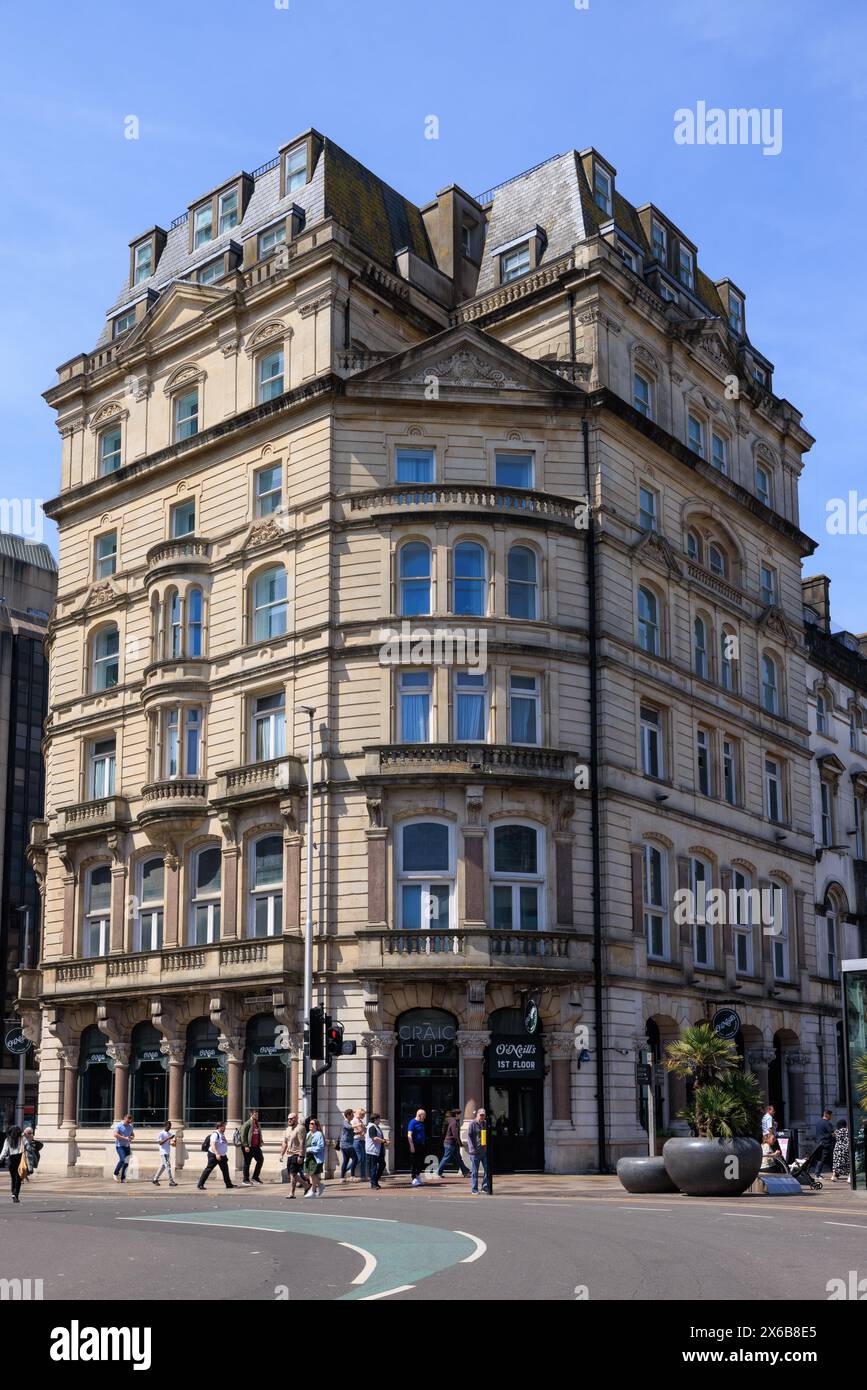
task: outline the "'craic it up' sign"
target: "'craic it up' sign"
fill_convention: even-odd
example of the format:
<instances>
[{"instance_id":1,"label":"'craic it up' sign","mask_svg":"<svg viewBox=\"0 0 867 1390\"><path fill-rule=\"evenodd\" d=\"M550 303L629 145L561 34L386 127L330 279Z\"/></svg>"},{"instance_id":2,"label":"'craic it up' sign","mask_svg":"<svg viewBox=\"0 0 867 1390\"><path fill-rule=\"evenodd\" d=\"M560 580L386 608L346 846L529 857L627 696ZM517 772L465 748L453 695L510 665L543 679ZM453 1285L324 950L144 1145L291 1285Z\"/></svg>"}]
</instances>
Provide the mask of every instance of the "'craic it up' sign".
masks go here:
<instances>
[{"instance_id":1,"label":"'craic it up' sign","mask_svg":"<svg viewBox=\"0 0 867 1390\"><path fill-rule=\"evenodd\" d=\"M520 1078L536 1079L544 1075L543 1058L543 1046L541 1038L533 1037L498 1036L493 1034L488 1050L488 1076L490 1080L498 1080Z\"/></svg>"},{"instance_id":2,"label":"'craic it up' sign","mask_svg":"<svg viewBox=\"0 0 867 1390\"><path fill-rule=\"evenodd\" d=\"M397 1060L405 1065L429 1066L454 1062L457 1057L455 1021L451 1015L439 1010L420 1010L411 1011L401 1017L397 1027Z\"/></svg>"}]
</instances>

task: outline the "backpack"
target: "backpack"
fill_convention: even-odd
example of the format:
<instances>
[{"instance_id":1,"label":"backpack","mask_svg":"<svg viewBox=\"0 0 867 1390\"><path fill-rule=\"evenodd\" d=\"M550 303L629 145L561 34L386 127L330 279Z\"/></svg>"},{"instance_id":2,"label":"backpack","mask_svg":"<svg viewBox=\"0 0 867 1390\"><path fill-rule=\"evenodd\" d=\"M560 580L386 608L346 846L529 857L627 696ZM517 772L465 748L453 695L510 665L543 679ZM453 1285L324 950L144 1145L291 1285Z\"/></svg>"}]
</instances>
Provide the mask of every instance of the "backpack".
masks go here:
<instances>
[{"instance_id":1,"label":"backpack","mask_svg":"<svg viewBox=\"0 0 867 1390\"><path fill-rule=\"evenodd\" d=\"M241 1146L242 1142L241 1131L239 1128L236 1128L233 1133L232 1140L233 1145L237 1146Z\"/></svg>"},{"instance_id":2,"label":"backpack","mask_svg":"<svg viewBox=\"0 0 867 1390\"><path fill-rule=\"evenodd\" d=\"M201 1145L201 1152L207 1152L210 1150L211 1142L212 1135L210 1133L203 1141Z\"/></svg>"}]
</instances>

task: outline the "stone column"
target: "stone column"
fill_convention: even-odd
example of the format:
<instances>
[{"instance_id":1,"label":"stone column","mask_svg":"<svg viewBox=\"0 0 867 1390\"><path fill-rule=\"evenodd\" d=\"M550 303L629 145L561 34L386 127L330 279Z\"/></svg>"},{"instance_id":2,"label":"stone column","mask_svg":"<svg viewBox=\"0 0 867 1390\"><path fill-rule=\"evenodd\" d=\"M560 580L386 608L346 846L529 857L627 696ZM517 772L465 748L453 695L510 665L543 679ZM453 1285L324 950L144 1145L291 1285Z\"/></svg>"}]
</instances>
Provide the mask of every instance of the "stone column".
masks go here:
<instances>
[{"instance_id":1,"label":"stone column","mask_svg":"<svg viewBox=\"0 0 867 1390\"><path fill-rule=\"evenodd\" d=\"M490 1032L486 1030L470 1030L458 1029L456 1036L456 1040L463 1063L463 1080L462 1103L465 1118L468 1117L470 1105L474 1110L484 1104L484 1088L483 1065L484 1052L490 1041Z\"/></svg>"},{"instance_id":2,"label":"stone column","mask_svg":"<svg viewBox=\"0 0 867 1390\"><path fill-rule=\"evenodd\" d=\"M167 851L164 856L165 874L165 894L163 936L164 947L176 947L179 943L179 898L180 878L178 857Z\"/></svg>"},{"instance_id":3,"label":"stone column","mask_svg":"<svg viewBox=\"0 0 867 1390\"><path fill-rule=\"evenodd\" d=\"M810 1059L808 1053L791 1051L784 1054L784 1058L788 1076L788 1106L787 1127L797 1126L802 1128L807 1120L805 1100L805 1075Z\"/></svg>"},{"instance_id":4,"label":"stone column","mask_svg":"<svg viewBox=\"0 0 867 1390\"><path fill-rule=\"evenodd\" d=\"M114 1060L114 1120L121 1119L128 1111L130 1106L129 1093L130 1049L128 1045L111 1041L106 1046L107 1055Z\"/></svg>"},{"instance_id":5,"label":"stone column","mask_svg":"<svg viewBox=\"0 0 867 1390\"><path fill-rule=\"evenodd\" d=\"M748 1051L745 1058L748 1069L755 1076L765 1102L769 1101L769 1068L773 1061L775 1054L773 1050L758 1049Z\"/></svg>"},{"instance_id":6,"label":"stone column","mask_svg":"<svg viewBox=\"0 0 867 1390\"><path fill-rule=\"evenodd\" d=\"M182 1132L184 1116L183 1105L184 1074L186 1049L183 1040L163 1038L160 1044L160 1053L169 1058L169 1073L168 1096L169 1123L171 1127Z\"/></svg>"},{"instance_id":7,"label":"stone column","mask_svg":"<svg viewBox=\"0 0 867 1390\"><path fill-rule=\"evenodd\" d=\"M238 1037L221 1037L217 1046L226 1059L228 1076L226 1121L229 1130L243 1122L243 1068L245 1052L243 1040Z\"/></svg>"},{"instance_id":8,"label":"stone column","mask_svg":"<svg viewBox=\"0 0 867 1390\"><path fill-rule=\"evenodd\" d=\"M572 1126L571 1088L571 1074L572 1060L576 1055L574 1034L562 1032L543 1035L546 1055L551 1059L552 1093L552 1122Z\"/></svg>"},{"instance_id":9,"label":"stone column","mask_svg":"<svg viewBox=\"0 0 867 1390\"><path fill-rule=\"evenodd\" d=\"M390 1032L365 1032L362 1036L362 1043L371 1060L371 1100L370 1113L377 1113L384 1119L391 1120L389 1103L390 1099L389 1073L390 1065L397 1039L396 1033Z\"/></svg>"},{"instance_id":10,"label":"stone column","mask_svg":"<svg viewBox=\"0 0 867 1390\"><path fill-rule=\"evenodd\" d=\"M74 1128L77 1120L76 1107L77 1095L78 1055L70 1050L64 1049L57 1054L62 1065L63 1080L62 1103L63 1110L61 1123L63 1127Z\"/></svg>"}]
</instances>

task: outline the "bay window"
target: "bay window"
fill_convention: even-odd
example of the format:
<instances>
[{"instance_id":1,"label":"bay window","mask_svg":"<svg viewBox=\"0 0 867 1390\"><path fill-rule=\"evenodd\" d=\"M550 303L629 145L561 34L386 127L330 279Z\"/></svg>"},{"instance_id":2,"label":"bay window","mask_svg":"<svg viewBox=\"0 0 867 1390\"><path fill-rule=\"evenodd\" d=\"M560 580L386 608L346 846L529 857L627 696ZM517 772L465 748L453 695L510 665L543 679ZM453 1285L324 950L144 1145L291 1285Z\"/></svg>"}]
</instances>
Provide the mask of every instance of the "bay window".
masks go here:
<instances>
[{"instance_id":1,"label":"bay window","mask_svg":"<svg viewBox=\"0 0 867 1390\"><path fill-rule=\"evenodd\" d=\"M541 743L541 708L540 677L511 673L509 683L509 718L510 740L513 744L536 746Z\"/></svg>"},{"instance_id":2,"label":"bay window","mask_svg":"<svg viewBox=\"0 0 867 1390\"><path fill-rule=\"evenodd\" d=\"M492 878L492 920L495 930L539 930L543 925L544 858L540 830L525 824L506 824L493 827Z\"/></svg>"},{"instance_id":3,"label":"bay window","mask_svg":"<svg viewBox=\"0 0 867 1390\"><path fill-rule=\"evenodd\" d=\"M406 931L445 931L452 926L455 871L453 833L446 823L426 820L403 823L398 832L398 861L397 910L399 928Z\"/></svg>"},{"instance_id":4,"label":"bay window","mask_svg":"<svg viewBox=\"0 0 867 1390\"><path fill-rule=\"evenodd\" d=\"M488 721L488 697L487 674L456 671L454 677L455 721L454 736L456 740L463 742L483 742L487 739Z\"/></svg>"},{"instance_id":5,"label":"bay window","mask_svg":"<svg viewBox=\"0 0 867 1390\"><path fill-rule=\"evenodd\" d=\"M425 743L431 739L432 683L431 671L401 671L398 677L398 709L399 741L406 743Z\"/></svg>"}]
</instances>

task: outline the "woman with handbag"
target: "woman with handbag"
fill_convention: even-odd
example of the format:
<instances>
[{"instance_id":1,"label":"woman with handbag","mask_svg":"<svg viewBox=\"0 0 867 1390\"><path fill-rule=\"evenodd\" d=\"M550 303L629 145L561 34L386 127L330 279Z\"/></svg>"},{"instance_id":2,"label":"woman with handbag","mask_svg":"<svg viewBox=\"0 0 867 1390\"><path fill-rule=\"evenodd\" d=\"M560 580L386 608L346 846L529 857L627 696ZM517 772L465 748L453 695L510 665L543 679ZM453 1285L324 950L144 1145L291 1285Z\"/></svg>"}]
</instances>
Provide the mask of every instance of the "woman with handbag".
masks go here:
<instances>
[{"instance_id":1,"label":"woman with handbag","mask_svg":"<svg viewBox=\"0 0 867 1390\"><path fill-rule=\"evenodd\" d=\"M21 1128L13 1124L7 1133L0 1156L0 1164L8 1163L11 1180L11 1193L13 1202L18 1204L21 1184L28 1171L28 1165Z\"/></svg>"},{"instance_id":2,"label":"woman with handbag","mask_svg":"<svg viewBox=\"0 0 867 1390\"><path fill-rule=\"evenodd\" d=\"M326 1145L325 1137L318 1119L310 1118L305 1143L305 1157L304 1170L311 1184L304 1197L322 1197L321 1179L325 1161Z\"/></svg>"}]
</instances>

